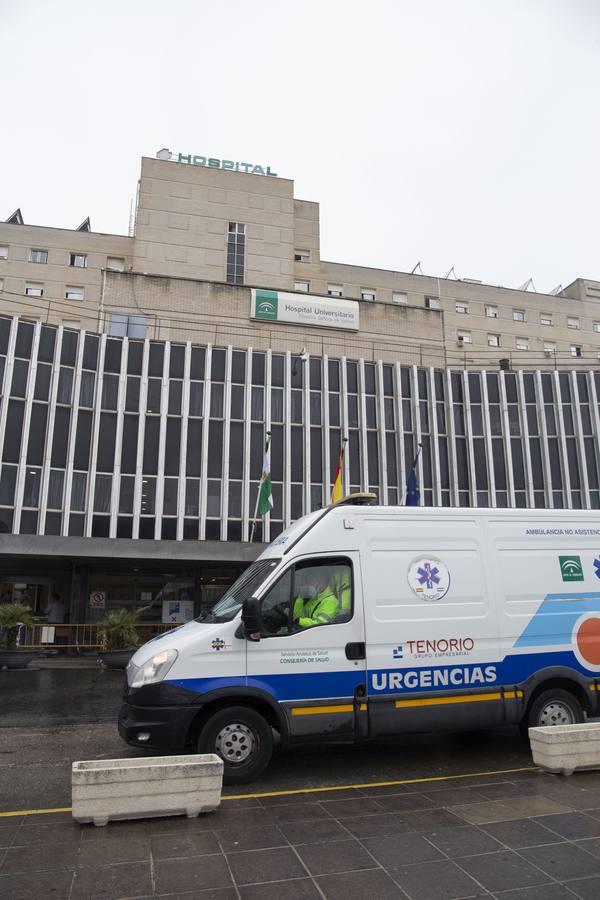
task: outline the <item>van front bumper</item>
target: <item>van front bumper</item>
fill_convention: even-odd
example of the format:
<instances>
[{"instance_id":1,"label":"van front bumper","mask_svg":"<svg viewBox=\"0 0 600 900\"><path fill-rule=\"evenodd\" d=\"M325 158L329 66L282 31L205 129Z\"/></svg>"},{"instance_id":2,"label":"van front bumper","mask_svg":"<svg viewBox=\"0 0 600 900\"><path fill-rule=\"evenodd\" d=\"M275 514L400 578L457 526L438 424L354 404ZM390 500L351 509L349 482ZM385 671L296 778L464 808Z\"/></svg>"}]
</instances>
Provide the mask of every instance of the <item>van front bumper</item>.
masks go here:
<instances>
[{"instance_id":1,"label":"van front bumper","mask_svg":"<svg viewBox=\"0 0 600 900\"><path fill-rule=\"evenodd\" d=\"M198 707L166 706L155 707L145 706L135 706L125 701L121 707L118 720L118 728L121 738L132 746L160 751L180 751L184 749L191 724L198 711Z\"/></svg>"}]
</instances>

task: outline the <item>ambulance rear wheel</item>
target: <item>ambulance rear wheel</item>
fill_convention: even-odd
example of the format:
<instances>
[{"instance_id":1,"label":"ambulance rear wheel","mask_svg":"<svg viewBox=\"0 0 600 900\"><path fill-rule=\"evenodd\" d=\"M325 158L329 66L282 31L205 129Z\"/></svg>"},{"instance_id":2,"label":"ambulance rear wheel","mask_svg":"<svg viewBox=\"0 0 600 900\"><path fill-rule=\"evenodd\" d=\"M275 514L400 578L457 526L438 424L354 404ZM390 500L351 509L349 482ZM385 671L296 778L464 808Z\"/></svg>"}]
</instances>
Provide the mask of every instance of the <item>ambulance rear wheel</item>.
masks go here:
<instances>
[{"instance_id":1,"label":"ambulance rear wheel","mask_svg":"<svg viewBox=\"0 0 600 900\"><path fill-rule=\"evenodd\" d=\"M532 704L524 723L526 728L533 727L576 724L584 721L583 707L577 698L569 692L555 687L541 693Z\"/></svg>"},{"instance_id":2,"label":"ambulance rear wheel","mask_svg":"<svg viewBox=\"0 0 600 900\"><path fill-rule=\"evenodd\" d=\"M222 758L224 765L224 784L241 784L251 782L262 773L270 761L273 750L273 733L271 727L261 714L249 707L240 706L219 710L207 721L200 734L198 742L198 753L214 753Z\"/></svg>"}]
</instances>

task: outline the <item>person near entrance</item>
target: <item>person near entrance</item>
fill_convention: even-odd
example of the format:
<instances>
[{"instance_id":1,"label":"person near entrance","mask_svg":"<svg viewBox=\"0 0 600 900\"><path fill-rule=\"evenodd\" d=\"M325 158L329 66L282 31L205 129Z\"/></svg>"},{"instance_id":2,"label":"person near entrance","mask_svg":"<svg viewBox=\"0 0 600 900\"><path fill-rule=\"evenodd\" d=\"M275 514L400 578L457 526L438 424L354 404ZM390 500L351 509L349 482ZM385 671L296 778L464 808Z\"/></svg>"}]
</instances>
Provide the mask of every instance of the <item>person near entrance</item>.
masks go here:
<instances>
[{"instance_id":1,"label":"person near entrance","mask_svg":"<svg viewBox=\"0 0 600 900\"><path fill-rule=\"evenodd\" d=\"M65 608L59 594L55 592L52 594L45 612L49 624L63 624L65 619Z\"/></svg>"},{"instance_id":2,"label":"person near entrance","mask_svg":"<svg viewBox=\"0 0 600 900\"><path fill-rule=\"evenodd\" d=\"M340 607L340 603L331 585L332 573L328 567L323 566L304 570L299 575L299 593L294 602L293 613L294 623L301 629L309 628L320 625L330 624L337 617Z\"/></svg>"}]
</instances>

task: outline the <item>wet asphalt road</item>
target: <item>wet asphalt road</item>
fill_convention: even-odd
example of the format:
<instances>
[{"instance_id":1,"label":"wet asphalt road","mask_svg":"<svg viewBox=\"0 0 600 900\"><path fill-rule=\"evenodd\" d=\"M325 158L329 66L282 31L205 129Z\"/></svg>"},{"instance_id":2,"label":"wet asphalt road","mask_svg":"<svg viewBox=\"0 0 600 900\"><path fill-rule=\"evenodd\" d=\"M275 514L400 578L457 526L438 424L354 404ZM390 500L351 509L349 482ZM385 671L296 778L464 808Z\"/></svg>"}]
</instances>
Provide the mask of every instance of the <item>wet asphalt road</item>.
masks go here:
<instances>
[{"instance_id":1,"label":"wet asphalt road","mask_svg":"<svg viewBox=\"0 0 600 900\"><path fill-rule=\"evenodd\" d=\"M23 671L0 671L0 811L70 807L70 769L72 760L139 756L145 754L121 742L116 729L124 673L94 669L30 669ZM267 771L254 784L224 791L237 794L430 777L511 769L532 765L529 748L514 727L476 735L446 734L412 735L359 746L315 746L277 752Z\"/></svg>"}]
</instances>

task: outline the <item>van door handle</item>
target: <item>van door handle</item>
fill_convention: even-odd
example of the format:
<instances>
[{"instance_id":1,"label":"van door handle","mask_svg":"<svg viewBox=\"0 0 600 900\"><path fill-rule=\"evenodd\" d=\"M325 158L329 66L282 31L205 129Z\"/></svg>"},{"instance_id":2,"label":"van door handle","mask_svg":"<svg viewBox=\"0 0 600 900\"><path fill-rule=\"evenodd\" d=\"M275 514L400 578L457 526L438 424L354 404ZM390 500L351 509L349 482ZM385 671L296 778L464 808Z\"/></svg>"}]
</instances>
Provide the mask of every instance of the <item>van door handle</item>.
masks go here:
<instances>
[{"instance_id":1,"label":"van door handle","mask_svg":"<svg viewBox=\"0 0 600 900\"><path fill-rule=\"evenodd\" d=\"M358 660L365 659L366 655L365 644L364 642L352 642L345 645L345 655L348 660Z\"/></svg>"}]
</instances>

